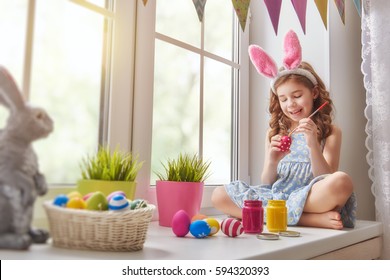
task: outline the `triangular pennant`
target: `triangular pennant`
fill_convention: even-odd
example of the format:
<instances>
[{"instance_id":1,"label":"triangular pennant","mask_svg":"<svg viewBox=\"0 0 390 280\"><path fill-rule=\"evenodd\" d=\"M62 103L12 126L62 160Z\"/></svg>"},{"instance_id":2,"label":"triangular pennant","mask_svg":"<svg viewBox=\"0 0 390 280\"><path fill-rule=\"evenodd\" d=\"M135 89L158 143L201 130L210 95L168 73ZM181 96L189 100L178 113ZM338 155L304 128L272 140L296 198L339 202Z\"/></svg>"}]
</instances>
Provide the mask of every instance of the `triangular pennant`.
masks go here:
<instances>
[{"instance_id":1,"label":"triangular pennant","mask_svg":"<svg viewBox=\"0 0 390 280\"><path fill-rule=\"evenodd\" d=\"M207 0L193 0L194 5L198 15L199 21L202 22L203 20L204 11L205 5Z\"/></svg>"},{"instance_id":2,"label":"triangular pennant","mask_svg":"<svg viewBox=\"0 0 390 280\"><path fill-rule=\"evenodd\" d=\"M361 2L363 1L359 0L354 0L354 3L360 17L361 17L362 9Z\"/></svg>"},{"instance_id":3,"label":"triangular pennant","mask_svg":"<svg viewBox=\"0 0 390 280\"><path fill-rule=\"evenodd\" d=\"M248 9L249 11L250 0L232 0L233 5L236 12L236 14L239 19L242 30L243 31L245 31L245 28L247 19Z\"/></svg>"},{"instance_id":4,"label":"triangular pennant","mask_svg":"<svg viewBox=\"0 0 390 280\"><path fill-rule=\"evenodd\" d=\"M325 27L327 30L327 16L328 4L328 0L315 0L316 5L321 17Z\"/></svg>"},{"instance_id":5,"label":"triangular pennant","mask_svg":"<svg viewBox=\"0 0 390 280\"><path fill-rule=\"evenodd\" d=\"M300 22L304 35L306 32L306 14L307 0L291 0L295 10Z\"/></svg>"},{"instance_id":6,"label":"triangular pennant","mask_svg":"<svg viewBox=\"0 0 390 280\"><path fill-rule=\"evenodd\" d=\"M277 35L278 29L279 20L281 8L282 0L264 0L266 6L272 23L276 35Z\"/></svg>"},{"instance_id":7,"label":"triangular pennant","mask_svg":"<svg viewBox=\"0 0 390 280\"><path fill-rule=\"evenodd\" d=\"M340 16L344 25L345 25L345 0L334 0L334 1L336 5Z\"/></svg>"},{"instance_id":8,"label":"triangular pennant","mask_svg":"<svg viewBox=\"0 0 390 280\"><path fill-rule=\"evenodd\" d=\"M144 5L145 7L146 5L148 0L142 0Z\"/></svg>"}]
</instances>

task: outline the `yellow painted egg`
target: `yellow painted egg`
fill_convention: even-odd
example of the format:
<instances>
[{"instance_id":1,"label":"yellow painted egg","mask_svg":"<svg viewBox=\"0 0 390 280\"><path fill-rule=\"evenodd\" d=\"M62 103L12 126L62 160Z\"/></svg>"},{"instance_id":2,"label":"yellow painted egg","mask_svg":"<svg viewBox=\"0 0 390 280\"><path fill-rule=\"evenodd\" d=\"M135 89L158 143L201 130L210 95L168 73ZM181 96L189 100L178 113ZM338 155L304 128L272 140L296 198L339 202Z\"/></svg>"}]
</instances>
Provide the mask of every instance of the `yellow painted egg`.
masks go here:
<instances>
[{"instance_id":1,"label":"yellow painted egg","mask_svg":"<svg viewBox=\"0 0 390 280\"><path fill-rule=\"evenodd\" d=\"M206 221L209 226L210 226L211 230L209 234L209 236L215 235L220 229L220 225L218 221L216 219L212 218L207 218L203 220Z\"/></svg>"},{"instance_id":2,"label":"yellow painted egg","mask_svg":"<svg viewBox=\"0 0 390 280\"><path fill-rule=\"evenodd\" d=\"M83 196L80 192L76 191L73 191L69 193L68 192L67 197L70 199L74 197L78 197L82 199L83 197Z\"/></svg>"},{"instance_id":3,"label":"yellow painted egg","mask_svg":"<svg viewBox=\"0 0 390 280\"><path fill-rule=\"evenodd\" d=\"M87 205L85 201L81 198L77 197L74 197L70 198L66 205L67 208L80 209L86 209Z\"/></svg>"}]
</instances>

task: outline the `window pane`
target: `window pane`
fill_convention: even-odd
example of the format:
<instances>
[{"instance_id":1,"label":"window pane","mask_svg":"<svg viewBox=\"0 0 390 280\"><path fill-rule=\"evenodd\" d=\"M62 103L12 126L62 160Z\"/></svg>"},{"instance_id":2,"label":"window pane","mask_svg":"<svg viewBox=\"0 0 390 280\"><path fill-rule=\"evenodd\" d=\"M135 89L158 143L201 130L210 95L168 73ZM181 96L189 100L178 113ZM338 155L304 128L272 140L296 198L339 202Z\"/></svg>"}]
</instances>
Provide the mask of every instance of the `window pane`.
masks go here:
<instances>
[{"instance_id":1,"label":"window pane","mask_svg":"<svg viewBox=\"0 0 390 280\"><path fill-rule=\"evenodd\" d=\"M55 128L53 133L46 139L35 142L36 148L40 161L41 169L45 174L49 183L74 183L80 178L79 165L82 157L95 151L98 141L100 88L101 83L102 54L104 18L100 15L65 0L57 1L37 1L32 74L31 95L32 103L36 104L45 108L54 120Z\"/></svg>"},{"instance_id":2,"label":"window pane","mask_svg":"<svg viewBox=\"0 0 390 280\"><path fill-rule=\"evenodd\" d=\"M194 153L198 153L199 143L199 56L175 46L156 40L154 84L153 117L152 163L151 183L154 184L156 179L155 172L162 172L162 167L161 162L165 162L168 158L174 158L181 152Z\"/></svg>"},{"instance_id":3,"label":"window pane","mask_svg":"<svg viewBox=\"0 0 390 280\"><path fill-rule=\"evenodd\" d=\"M192 45L196 47L200 47L200 38L201 26L194 5L192 1L174 0L158 0L156 3L156 31L163 34Z\"/></svg>"},{"instance_id":4,"label":"window pane","mask_svg":"<svg viewBox=\"0 0 390 280\"><path fill-rule=\"evenodd\" d=\"M212 1L207 1L205 12L204 20L205 28L205 50L212 53L216 54L227 59L232 59L233 33L233 10L232 5L228 5L226 0L214 0Z\"/></svg>"},{"instance_id":5,"label":"window pane","mask_svg":"<svg viewBox=\"0 0 390 280\"><path fill-rule=\"evenodd\" d=\"M0 45L0 64L7 68L13 76L20 89L22 88L22 80L24 57L25 36L25 32L27 17L27 7L28 1L22 0L16 0L12 1L0 1L0 35L2 39ZM0 104L0 128L4 127L6 119L8 115L8 110Z\"/></svg>"},{"instance_id":6,"label":"window pane","mask_svg":"<svg viewBox=\"0 0 390 280\"><path fill-rule=\"evenodd\" d=\"M209 184L218 184L230 181L231 156L231 135L232 119L231 115L232 107L231 103L232 81L232 72L231 67L214 61L210 59L205 59L204 92L204 150L203 155L206 160L210 160L212 173L208 181Z\"/></svg>"}]
</instances>

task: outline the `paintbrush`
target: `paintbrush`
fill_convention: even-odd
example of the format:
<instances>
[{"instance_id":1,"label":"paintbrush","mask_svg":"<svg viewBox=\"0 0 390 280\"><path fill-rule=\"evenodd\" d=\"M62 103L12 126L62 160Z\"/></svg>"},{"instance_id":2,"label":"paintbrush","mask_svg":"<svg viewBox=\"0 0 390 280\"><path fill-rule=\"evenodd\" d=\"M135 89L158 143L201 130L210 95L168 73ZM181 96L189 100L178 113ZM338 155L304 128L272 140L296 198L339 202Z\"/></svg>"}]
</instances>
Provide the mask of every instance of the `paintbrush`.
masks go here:
<instances>
[{"instance_id":1,"label":"paintbrush","mask_svg":"<svg viewBox=\"0 0 390 280\"><path fill-rule=\"evenodd\" d=\"M322 105L315 110L308 118L311 118L313 116L326 105L330 102L326 101L322 104ZM294 131L298 128L298 126L292 130L288 135L290 137Z\"/></svg>"}]
</instances>

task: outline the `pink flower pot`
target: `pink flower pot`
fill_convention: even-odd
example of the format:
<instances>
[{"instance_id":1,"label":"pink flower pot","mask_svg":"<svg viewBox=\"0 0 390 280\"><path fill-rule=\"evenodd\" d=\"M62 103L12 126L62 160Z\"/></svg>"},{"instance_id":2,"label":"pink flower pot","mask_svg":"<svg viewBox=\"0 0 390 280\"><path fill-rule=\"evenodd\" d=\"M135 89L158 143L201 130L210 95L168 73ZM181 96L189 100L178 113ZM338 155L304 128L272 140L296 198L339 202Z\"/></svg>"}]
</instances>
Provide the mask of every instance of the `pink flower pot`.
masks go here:
<instances>
[{"instance_id":1,"label":"pink flower pot","mask_svg":"<svg viewBox=\"0 0 390 280\"><path fill-rule=\"evenodd\" d=\"M156 181L156 189L157 203L159 215L159 225L162 226L171 227L171 223L173 217L177 211L182 210L186 211L190 218L199 213L201 205L203 193L204 183L202 182L186 182L164 181Z\"/></svg>"}]
</instances>

